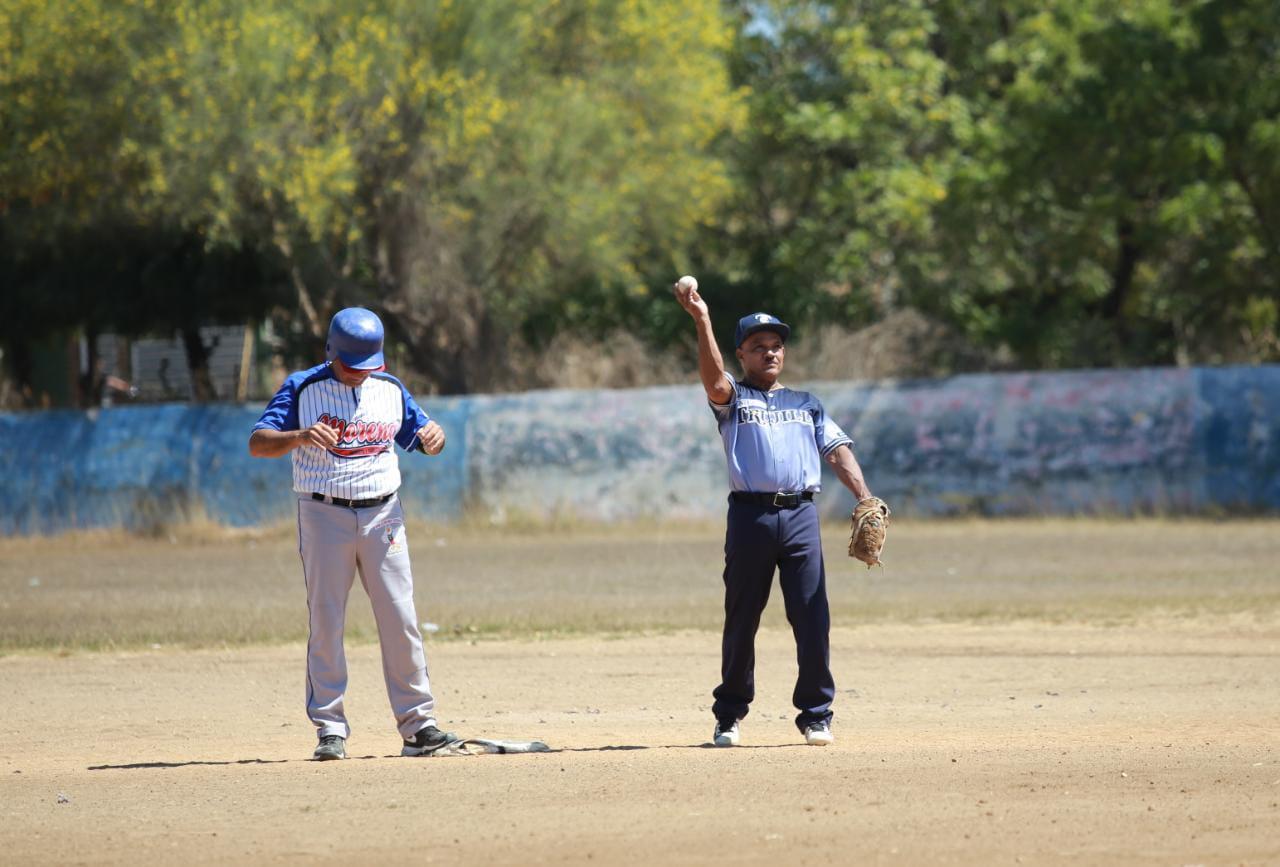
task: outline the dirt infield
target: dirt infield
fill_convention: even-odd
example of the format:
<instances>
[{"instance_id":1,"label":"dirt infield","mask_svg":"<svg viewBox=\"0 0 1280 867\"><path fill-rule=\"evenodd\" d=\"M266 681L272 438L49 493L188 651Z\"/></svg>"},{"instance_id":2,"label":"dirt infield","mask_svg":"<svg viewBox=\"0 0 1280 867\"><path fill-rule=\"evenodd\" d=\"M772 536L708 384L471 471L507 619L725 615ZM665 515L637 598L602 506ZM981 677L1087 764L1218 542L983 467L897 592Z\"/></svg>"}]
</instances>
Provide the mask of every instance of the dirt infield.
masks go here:
<instances>
[{"instance_id":1,"label":"dirt infield","mask_svg":"<svg viewBox=\"0 0 1280 867\"><path fill-rule=\"evenodd\" d=\"M851 571L830 531L837 744L827 749L803 746L790 719L795 651L774 609L759 641L759 694L737 750L711 748L709 704L718 669L718 543L701 528L547 536L416 533L421 614L443 626L427 645L444 725L466 736L545 740L556 752L538 755L400 759L376 652L357 615L350 644L350 762L307 762L315 738L303 712L303 647L296 640L302 593L288 536L217 540L6 540L0 546L0 852L3 864L341 863L578 864L702 863L1280 865L1280 523L1257 523L1057 522L904 525L887 573ZM357 588L352 612L368 611Z\"/></svg>"},{"instance_id":2,"label":"dirt infield","mask_svg":"<svg viewBox=\"0 0 1280 867\"><path fill-rule=\"evenodd\" d=\"M794 670L787 634L771 629L761 639L761 692L738 749L704 747L712 725L706 707L715 672L716 636L704 633L624 638L436 643L430 655L448 725L466 735L543 739L559 751L541 755L401 759L382 688L376 649L366 645L352 652L352 761L321 764L305 761L314 742L300 711L302 647L53 656L12 656L0 660L6 707L0 761L0 860L14 864L135 863L621 863L1274 864L1280 862L1280 634L1228 622L1130 630L1036 625L871 626L836 630L833 656L839 687L836 745L827 749L802 746L790 720L789 689Z\"/></svg>"}]
</instances>

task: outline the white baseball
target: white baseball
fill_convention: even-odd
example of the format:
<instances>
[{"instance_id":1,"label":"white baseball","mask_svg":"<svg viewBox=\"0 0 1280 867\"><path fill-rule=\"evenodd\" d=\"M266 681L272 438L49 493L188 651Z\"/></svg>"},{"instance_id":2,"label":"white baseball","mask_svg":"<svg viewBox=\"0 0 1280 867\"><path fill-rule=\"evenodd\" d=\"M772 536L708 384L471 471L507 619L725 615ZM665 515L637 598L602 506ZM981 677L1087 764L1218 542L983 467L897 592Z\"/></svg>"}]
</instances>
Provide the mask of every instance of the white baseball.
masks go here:
<instances>
[{"instance_id":1,"label":"white baseball","mask_svg":"<svg viewBox=\"0 0 1280 867\"><path fill-rule=\"evenodd\" d=\"M687 293L690 293L697 290L697 281L693 276L685 275L680 278L677 285L679 286L681 290Z\"/></svg>"}]
</instances>

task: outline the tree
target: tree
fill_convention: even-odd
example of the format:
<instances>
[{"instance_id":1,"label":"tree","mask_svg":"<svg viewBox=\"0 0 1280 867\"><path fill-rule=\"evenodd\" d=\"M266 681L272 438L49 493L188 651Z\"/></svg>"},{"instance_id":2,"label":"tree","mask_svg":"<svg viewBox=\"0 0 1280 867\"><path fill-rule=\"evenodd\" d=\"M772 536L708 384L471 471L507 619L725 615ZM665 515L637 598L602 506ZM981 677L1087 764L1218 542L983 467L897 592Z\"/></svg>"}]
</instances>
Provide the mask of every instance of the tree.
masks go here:
<instances>
[{"instance_id":1,"label":"tree","mask_svg":"<svg viewBox=\"0 0 1280 867\"><path fill-rule=\"evenodd\" d=\"M653 274L684 258L695 227L728 189L722 166L706 145L738 117L722 62L731 33L716 4L606 0L433 2L329 0L308 4L238 0L43 4L16 0L9 11L11 72L4 84L20 109L10 119L15 145L4 159L5 237L14 271L39 248L58 260L60 244L105 245L122 232L178 245L161 251L158 271L189 281L193 239L213 272L227 256L257 256L256 274L286 274L294 300L279 312L316 341L335 308L362 302L388 314L388 324L435 387L448 392L495 386L510 368L509 350L568 326L591 328L642 307ZM245 304L223 305L240 312L278 303L270 288L249 280ZM222 315L211 305L190 307L198 317Z\"/></svg>"},{"instance_id":2,"label":"tree","mask_svg":"<svg viewBox=\"0 0 1280 867\"><path fill-rule=\"evenodd\" d=\"M1269 311L1275 311L1274 244L1268 244L1267 203L1277 192L1274 154L1265 143L1279 104L1270 82L1275 74L1274 11L1266 4L1148 2L1111 7L1105 4L1074 4L1017 19L987 55L1011 71L977 161L956 180L945 219L954 231L958 263L968 259L953 300L983 313L988 333L1012 345L1025 364L1050 366L1264 359L1239 353L1240 331L1265 331Z\"/></svg>"},{"instance_id":3,"label":"tree","mask_svg":"<svg viewBox=\"0 0 1280 867\"><path fill-rule=\"evenodd\" d=\"M159 194L155 166L163 160L163 107L156 99L158 58L172 58L180 21L173 7L136 0L115 3L75 0L53 4L11 0L0 11L0 84L4 97L4 129L11 146L0 155L0 279L13 289L0 300L0 341L21 359L27 344L51 334L82 331L90 337L108 330L129 336L181 332L200 400L214 398L207 374L208 348L199 341L199 326L260 318L279 301L273 289L281 280L270 257L264 256L252 237L211 236L189 199ZM89 370L94 369L94 341L90 338Z\"/></svg>"},{"instance_id":4,"label":"tree","mask_svg":"<svg viewBox=\"0 0 1280 867\"><path fill-rule=\"evenodd\" d=\"M269 237L288 264L300 308L314 336L337 306L362 302L389 314L389 325L436 387L452 393L501 383L513 334L541 340L576 315L583 298L642 297L648 290L648 254L662 249L668 262L689 245L695 224L727 189L721 167L705 146L736 117L721 57L730 35L714 4L609 2L354 2L339 0L306 5L224 2L184 6L179 14L181 51L156 60L150 78L170 82L160 101L164 140L149 189L180 218L208 226L215 237Z\"/></svg>"},{"instance_id":5,"label":"tree","mask_svg":"<svg viewBox=\"0 0 1280 867\"><path fill-rule=\"evenodd\" d=\"M1117 5L1096 0L952 2L818 2L743 4L745 22L735 55L736 80L750 89L751 135L733 152L738 191L729 230L717 237L730 280L741 291L802 317L864 322L906 305L953 324L992 351L1004 348L1021 367L1276 359L1275 233L1277 109L1274 3L1154 0Z\"/></svg>"}]
</instances>

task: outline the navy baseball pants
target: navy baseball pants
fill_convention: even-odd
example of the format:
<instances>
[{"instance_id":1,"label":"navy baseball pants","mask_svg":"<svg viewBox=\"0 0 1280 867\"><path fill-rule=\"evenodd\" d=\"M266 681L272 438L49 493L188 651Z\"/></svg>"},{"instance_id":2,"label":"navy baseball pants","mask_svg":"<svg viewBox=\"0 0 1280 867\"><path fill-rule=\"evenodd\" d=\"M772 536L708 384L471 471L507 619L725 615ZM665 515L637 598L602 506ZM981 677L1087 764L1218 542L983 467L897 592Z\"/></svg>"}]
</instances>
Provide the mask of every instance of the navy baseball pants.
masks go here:
<instances>
[{"instance_id":1,"label":"navy baseball pants","mask_svg":"<svg viewBox=\"0 0 1280 867\"><path fill-rule=\"evenodd\" d=\"M797 647L798 675L792 702L799 711L795 724L802 730L811 723L830 719L835 690L829 664L829 636L830 620L817 508L811 500L789 509L729 499L725 554L725 622L722 646L722 682L714 691L713 713L720 720L745 718L754 695L755 635L771 589L775 568L779 571L787 618L792 628Z\"/></svg>"}]
</instances>

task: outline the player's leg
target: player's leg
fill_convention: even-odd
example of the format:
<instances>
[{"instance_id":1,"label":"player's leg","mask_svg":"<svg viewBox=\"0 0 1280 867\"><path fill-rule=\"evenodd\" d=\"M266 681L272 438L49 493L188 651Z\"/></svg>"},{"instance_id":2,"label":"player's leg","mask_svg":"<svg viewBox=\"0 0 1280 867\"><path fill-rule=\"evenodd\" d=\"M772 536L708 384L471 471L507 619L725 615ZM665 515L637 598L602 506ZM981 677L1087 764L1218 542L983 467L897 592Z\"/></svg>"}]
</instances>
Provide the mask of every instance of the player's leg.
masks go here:
<instances>
[{"instance_id":1,"label":"player's leg","mask_svg":"<svg viewBox=\"0 0 1280 867\"><path fill-rule=\"evenodd\" d=\"M722 640L722 681L714 691L713 712L717 720L735 720L744 718L754 697L755 638L763 611L768 600L777 558L777 512L766 507L731 500L728 512L723 580L725 585L725 619Z\"/></svg>"},{"instance_id":2,"label":"player's leg","mask_svg":"<svg viewBox=\"0 0 1280 867\"><path fill-rule=\"evenodd\" d=\"M306 585L309 626L307 653L307 708L309 717L317 727L319 736L336 735L345 739L349 736L349 727L344 712L344 696L347 683L347 669L343 641L347 600L355 574L357 527L355 515L351 510L303 498L299 500L299 547Z\"/></svg>"},{"instance_id":3,"label":"player's leg","mask_svg":"<svg viewBox=\"0 0 1280 867\"><path fill-rule=\"evenodd\" d=\"M792 700L799 712L795 722L802 732L815 723L830 723L830 708L835 692L829 657L830 617L817 507L810 501L794 509L783 512L782 554L780 560L780 585L784 598L787 617L793 631L797 648L798 676Z\"/></svg>"},{"instance_id":4,"label":"player's leg","mask_svg":"<svg viewBox=\"0 0 1280 867\"><path fill-rule=\"evenodd\" d=\"M403 512L397 496L378 507L358 511L361 519L358 566L362 582L370 598L379 634L385 681L398 730L406 741L426 726L435 724L435 702L431 691L425 655L419 630L413 594L413 582Z\"/></svg>"}]
</instances>

